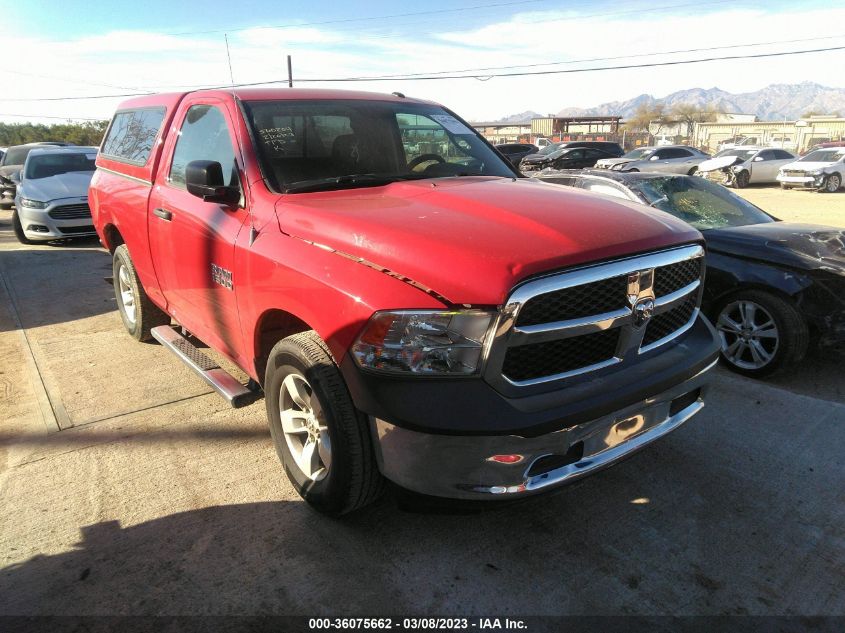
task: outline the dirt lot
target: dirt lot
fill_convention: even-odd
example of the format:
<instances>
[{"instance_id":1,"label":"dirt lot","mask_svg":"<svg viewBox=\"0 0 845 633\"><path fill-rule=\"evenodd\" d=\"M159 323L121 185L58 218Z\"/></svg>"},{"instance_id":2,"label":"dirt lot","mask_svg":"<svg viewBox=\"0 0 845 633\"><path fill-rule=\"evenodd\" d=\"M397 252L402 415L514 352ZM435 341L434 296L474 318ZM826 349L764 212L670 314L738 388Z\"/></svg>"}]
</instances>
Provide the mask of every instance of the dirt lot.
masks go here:
<instances>
[{"instance_id":1,"label":"dirt lot","mask_svg":"<svg viewBox=\"0 0 845 633\"><path fill-rule=\"evenodd\" d=\"M123 331L110 287L102 281L110 272L110 258L95 242L21 248L12 236L8 212L0 212L0 565L0 614L400 614L748 614L845 615L845 460L845 388L841 358L815 357L775 382L756 382L719 370L707 408L686 426L629 460L554 495L478 514L458 515L400 510L391 498L344 520L329 520L310 511L286 482L271 445L261 402L233 411L160 346L134 343ZM753 188L742 193L784 219L788 207L807 216L800 219L845 225L845 194L825 195Z\"/></svg>"},{"instance_id":2,"label":"dirt lot","mask_svg":"<svg viewBox=\"0 0 845 633\"><path fill-rule=\"evenodd\" d=\"M791 190L783 191L777 186L769 186L755 185L735 192L769 213L785 221L820 224L839 227L845 227L845 189L841 189L837 194L830 194L799 190Z\"/></svg>"}]
</instances>

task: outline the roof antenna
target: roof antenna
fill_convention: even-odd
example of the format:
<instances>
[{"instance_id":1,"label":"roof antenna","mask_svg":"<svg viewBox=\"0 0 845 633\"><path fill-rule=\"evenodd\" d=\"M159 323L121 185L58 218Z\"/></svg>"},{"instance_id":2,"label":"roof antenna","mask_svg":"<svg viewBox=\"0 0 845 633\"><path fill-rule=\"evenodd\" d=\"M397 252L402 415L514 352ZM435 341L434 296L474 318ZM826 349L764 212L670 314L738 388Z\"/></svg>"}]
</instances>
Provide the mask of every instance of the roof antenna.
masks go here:
<instances>
[{"instance_id":1,"label":"roof antenna","mask_svg":"<svg viewBox=\"0 0 845 633\"><path fill-rule=\"evenodd\" d=\"M228 40L228 36L224 32L224 38L230 77L231 92L234 103L237 109L236 112L242 112L238 104L238 99L235 93L235 86ZM236 116L235 125L235 134L241 161L241 166L245 174L245 161L243 149L243 145L240 133L240 120ZM251 247L257 237L257 232L251 207L247 201L247 211L250 224L249 245ZM247 195L245 190L242 195Z\"/></svg>"}]
</instances>

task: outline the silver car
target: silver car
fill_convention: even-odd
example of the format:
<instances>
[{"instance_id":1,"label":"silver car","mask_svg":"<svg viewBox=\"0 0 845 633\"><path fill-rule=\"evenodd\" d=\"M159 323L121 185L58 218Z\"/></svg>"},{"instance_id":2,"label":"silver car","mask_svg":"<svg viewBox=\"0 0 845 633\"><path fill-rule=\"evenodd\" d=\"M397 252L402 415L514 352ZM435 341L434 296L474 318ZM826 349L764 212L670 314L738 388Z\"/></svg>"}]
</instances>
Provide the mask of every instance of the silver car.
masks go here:
<instances>
[{"instance_id":1,"label":"silver car","mask_svg":"<svg viewBox=\"0 0 845 633\"><path fill-rule=\"evenodd\" d=\"M90 182L95 170L96 148L80 147L64 148L52 147L32 150L27 157L21 175L21 180L15 194L15 209L13 213L13 227L16 236L21 243L28 244L64 238L95 235L87 195Z\"/></svg>"},{"instance_id":2,"label":"silver car","mask_svg":"<svg viewBox=\"0 0 845 633\"><path fill-rule=\"evenodd\" d=\"M695 148L681 145L669 145L638 148L619 158L605 159L596 162L596 168L627 172L657 172L693 175L698 169L698 164L708 159L709 155Z\"/></svg>"},{"instance_id":3,"label":"silver car","mask_svg":"<svg viewBox=\"0 0 845 633\"><path fill-rule=\"evenodd\" d=\"M737 188L743 188L750 184L767 183L777 183L777 175L781 168L797 159L795 155L783 149L760 147L737 147L719 152L716 156L699 164L698 175L727 186L733 186Z\"/></svg>"}]
</instances>

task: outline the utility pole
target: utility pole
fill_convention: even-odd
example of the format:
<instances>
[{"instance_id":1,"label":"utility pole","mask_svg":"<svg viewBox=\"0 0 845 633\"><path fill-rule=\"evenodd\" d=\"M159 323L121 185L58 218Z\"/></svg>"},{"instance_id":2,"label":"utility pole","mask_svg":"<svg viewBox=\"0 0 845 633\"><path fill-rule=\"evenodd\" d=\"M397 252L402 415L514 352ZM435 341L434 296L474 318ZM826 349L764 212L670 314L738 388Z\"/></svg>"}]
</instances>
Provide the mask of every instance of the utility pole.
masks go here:
<instances>
[{"instance_id":1,"label":"utility pole","mask_svg":"<svg viewBox=\"0 0 845 633\"><path fill-rule=\"evenodd\" d=\"M288 82L289 88L293 88L292 67L292 62L291 55L287 55Z\"/></svg>"}]
</instances>

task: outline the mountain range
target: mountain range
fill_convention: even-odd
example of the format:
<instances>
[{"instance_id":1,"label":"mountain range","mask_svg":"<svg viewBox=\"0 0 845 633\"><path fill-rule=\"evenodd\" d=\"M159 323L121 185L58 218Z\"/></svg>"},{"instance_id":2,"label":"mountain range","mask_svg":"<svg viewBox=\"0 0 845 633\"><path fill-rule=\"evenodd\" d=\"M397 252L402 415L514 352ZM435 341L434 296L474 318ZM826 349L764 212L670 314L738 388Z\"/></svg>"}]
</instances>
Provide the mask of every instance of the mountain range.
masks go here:
<instances>
[{"instance_id":1,"label":"mountain range","mask_svg":"<svg viewBox=\"0 0 845 633\"><path fill-rule=\"evenodd\" d=\"M715 87L710 89L696 88L678 91L661 98L645 94L623 101L613 101L590 108L563 108L556 115L566 117L589 116L621 116L628 119L642 105L652 106L660 103L668 110L679 104L690 104L702 107L710 106L727 113L737 113L756 114L759 120L796 120L811 111L820 114L845 114L845 89L827 87L811 82L803 82L799 84L774 84L757 91L737 94L728 92ZM502 118L501 122L527 121L534 117L545 116L532 110Z\"/></svg>"}]
</instances>

